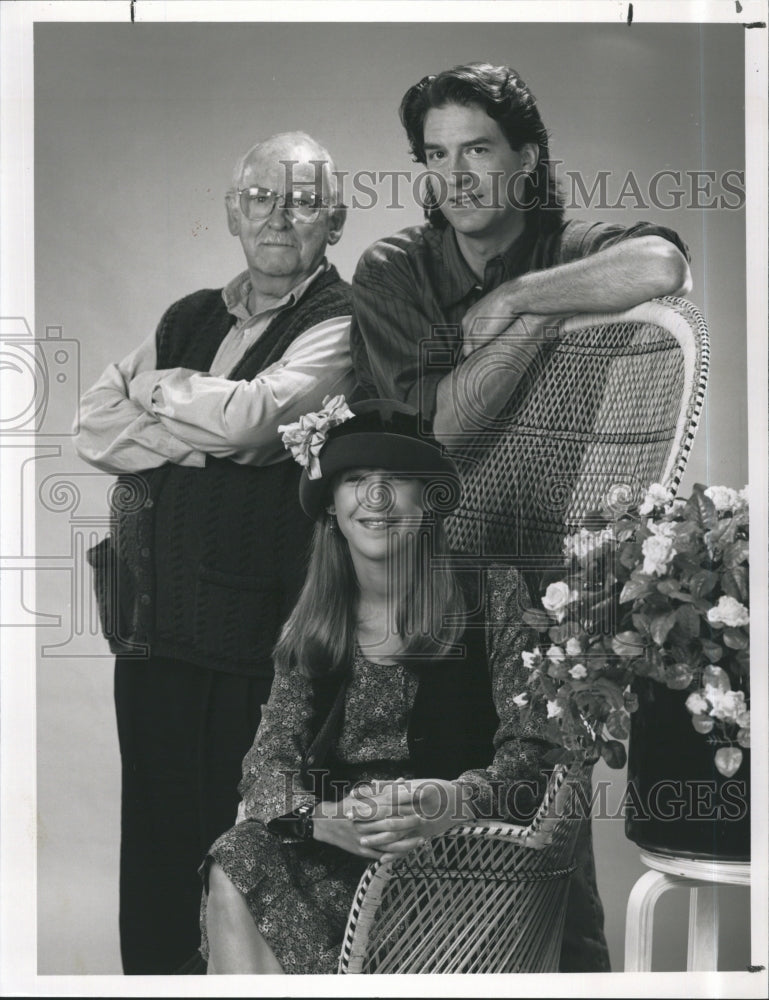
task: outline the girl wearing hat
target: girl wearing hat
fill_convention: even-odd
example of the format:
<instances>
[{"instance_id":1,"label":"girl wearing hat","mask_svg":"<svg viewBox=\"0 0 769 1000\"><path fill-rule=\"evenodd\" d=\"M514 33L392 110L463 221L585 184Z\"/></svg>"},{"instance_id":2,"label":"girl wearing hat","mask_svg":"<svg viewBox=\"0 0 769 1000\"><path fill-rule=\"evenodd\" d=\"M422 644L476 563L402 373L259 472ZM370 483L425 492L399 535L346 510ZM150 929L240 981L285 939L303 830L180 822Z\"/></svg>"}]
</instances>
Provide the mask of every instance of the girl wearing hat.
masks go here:
<instances>
[{"instance_id":1,"label":"girl wearing hat","mask_svg":"<svg viewBox=\"0 0 769 1000\"><path fill-rule=\"evenodd\" d=\"M316 523L305 587L275 649L275 681L255 741L244 762L238 823L213 845L201 871L205 882L202 952L212 973L334 973L350 905L362 871L372 859L391 859L473 817L525 818L536 809L543 753L548 749L541 719L520 720L526 678L521 655L531 639L521 620L525 589L515 569L465 570L450 560L441 521L459 502L457 469L409 406L391 401L366 401L349 408L341 396L283 429L285 444L305 468L300 486L302 508Z\"/></svg>"}]
</instances>

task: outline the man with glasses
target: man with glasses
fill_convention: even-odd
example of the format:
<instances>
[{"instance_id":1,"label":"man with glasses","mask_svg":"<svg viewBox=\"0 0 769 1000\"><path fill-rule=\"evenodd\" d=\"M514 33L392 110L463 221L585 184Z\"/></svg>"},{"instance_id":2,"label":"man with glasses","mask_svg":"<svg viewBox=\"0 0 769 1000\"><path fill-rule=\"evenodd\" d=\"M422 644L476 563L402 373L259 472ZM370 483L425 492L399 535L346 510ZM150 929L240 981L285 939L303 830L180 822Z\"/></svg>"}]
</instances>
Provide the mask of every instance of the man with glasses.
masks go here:
<instances>
[{"instance_id":1,"label":"man with glasses","mask_svg":"<svg viewBox=\"0 0 769 1000\"><path fill-rule=\"evenodd\" d=\"M251 745L272 681L271 649L302 585L310 525L298 506L298 467L284 450L276 428L322 406L324 396L350 392L354 384L349 354L350 292L324 254L341 236L346 212L336 199L333 164L327 151L305 133L284 133L258 143L239 160L225 200L229 230L241 243L248 268L222 289L198 291L172 304L154 335L105 373L82 397L77 450L86 461L121 478L113 493L112 532L90 554L105 633L116 656L115 695L123 774L120 894L121 951L126 974L173 973L197 950L200 885L197 869L208 847L235 819L242 758Z\"/></svg>"}]
</instances>

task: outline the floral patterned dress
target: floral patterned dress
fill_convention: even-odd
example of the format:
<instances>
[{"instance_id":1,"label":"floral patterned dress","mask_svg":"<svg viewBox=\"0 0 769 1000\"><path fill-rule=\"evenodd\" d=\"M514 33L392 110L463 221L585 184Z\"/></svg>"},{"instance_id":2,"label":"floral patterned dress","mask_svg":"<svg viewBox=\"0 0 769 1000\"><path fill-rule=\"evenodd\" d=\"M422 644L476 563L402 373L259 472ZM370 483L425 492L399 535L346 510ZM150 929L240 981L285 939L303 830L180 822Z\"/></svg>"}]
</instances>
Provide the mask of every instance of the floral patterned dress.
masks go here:
<instances>
[{"instance_id":1,"label":"floral patterned dress","mask_svg":"<svg viewBox=\"0 0 769 1000\"><path fill-rule=\"evenodd\" d=\"M313 714L310 684L297 671L278 672L253 745L243 762L241 821L214 843L201 870L204 880L211 861L216 861L245 898L256 925L287 973L335 973L350 904L368 860L316 841L298 842L270 832L265 824L315 799L290 776L297 773L312 736L310 725ZM477 810L489 809L493 782L511 783L539 778L542 756L549 746L542 738L539 721L522 727L515 698L525 689L526 673L520 653L530 646L531 637L521 618L524 587L516 570L497 569L485 572L485 648L493 698L500 724L494 737L494 756L486 769L463 772L457 780L473 784L472 802ZM335 748L335 757L350 767L358 781L411 776L407 734L409 717L418 686L418 676L406 666L377 664L357 652L345 698L344 721ZM204 892L201 914L202 954L207 957L205 922L206 896Z\"/></svg>"}]
</instances>

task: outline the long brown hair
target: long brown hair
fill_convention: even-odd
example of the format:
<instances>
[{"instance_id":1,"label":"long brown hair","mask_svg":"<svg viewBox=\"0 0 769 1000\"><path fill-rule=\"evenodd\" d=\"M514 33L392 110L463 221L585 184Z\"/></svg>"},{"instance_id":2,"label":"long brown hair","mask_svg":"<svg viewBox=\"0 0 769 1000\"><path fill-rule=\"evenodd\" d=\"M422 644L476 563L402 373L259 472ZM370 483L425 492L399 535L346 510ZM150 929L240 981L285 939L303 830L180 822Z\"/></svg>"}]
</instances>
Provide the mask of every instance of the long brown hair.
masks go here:
<instances>
[{"instance_id":1,"label":"long brown hair","mask_svg":"<svg viewBox=\"0 0 769 1000\"><path fill-rule=\"evenodd\" d=\"M535 170L525 178L522 193L524 204L531 205L532 219L542 233L552 232L562 224L564 212L564 201L558 186L554 163L550 160L549 138L532 93L517 73L509 67L478 63L471 63L425 77L407 91L400 104L400 117L407 134L412 154L417 162L425 164L424 123L428 110L452 104L478 106L497 123L513 150L519 152L525 142L538 146L538 161ZM433 192L433 201L425 205L425 217L437 228L444 228L449 224L436 205Z\"/></svg>"},{"instance_id":2,"label":"long brown hair","mask_svg":"<svg viewBox=\"0 0 769 1000\"><path fill-rule=\"evenodd\" d=\"M310 678L350 670L355 650L355 637L360 590L346 539L336 526L336 519L325 512L316 523L306 580L296 605L285 625L274 651L276 666L296 668ZM395 607L395 628L404 641L404 647L398 659L403 661L446 654L463 633L466 601L457 576L448 559L449 549L440 516L426 515L421 526L410 532L399 554L410 562L404 577L410 581ZM402 567L391 566L394 575Z\"/></svg>"}]
</instances>

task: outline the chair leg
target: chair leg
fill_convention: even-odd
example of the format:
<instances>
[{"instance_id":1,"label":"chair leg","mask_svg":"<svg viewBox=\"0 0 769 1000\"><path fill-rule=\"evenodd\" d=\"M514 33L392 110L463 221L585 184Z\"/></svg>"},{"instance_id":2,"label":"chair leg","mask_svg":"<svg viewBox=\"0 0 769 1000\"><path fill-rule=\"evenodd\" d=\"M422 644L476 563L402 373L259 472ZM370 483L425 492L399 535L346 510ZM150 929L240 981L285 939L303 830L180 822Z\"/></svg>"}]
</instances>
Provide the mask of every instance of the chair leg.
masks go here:
<instances>
[{"instance_id":1,"label":"chair leg","mask_svg":"<svg viewBox=\"0 0 769 1000\"><path fill-rule=\"evenodd\" d=\"M716 895L717 887L712 885L694 887L690 891L690 898L687 967L687 971L716 971L718 959L719 916Z\"/></svg>"},{"instance_id":2,"label":"chair leg","mask_svg":"<svg viewBox=\"0 0 769 1000\"><path fill-rule=\"evenodd\" d=\"M648 871L636 883L631 892L628 902L626 920L625 951L624 972L651 971L654 909L659 898L667 890L686 883L687 880L658 871Z\"/></svg>"}]
</instances>

